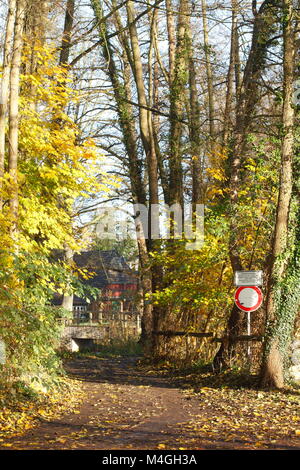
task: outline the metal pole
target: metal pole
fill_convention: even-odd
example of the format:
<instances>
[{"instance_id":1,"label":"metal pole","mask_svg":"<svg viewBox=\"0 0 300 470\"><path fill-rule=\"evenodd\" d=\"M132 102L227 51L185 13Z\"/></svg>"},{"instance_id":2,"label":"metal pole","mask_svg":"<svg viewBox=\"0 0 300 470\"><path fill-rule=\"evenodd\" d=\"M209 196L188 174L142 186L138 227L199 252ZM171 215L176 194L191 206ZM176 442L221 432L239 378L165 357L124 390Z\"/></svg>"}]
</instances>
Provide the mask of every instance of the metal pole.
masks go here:
<instances>
[{"instance_id":1,"label":"metal pole","mask_svg":"<svg viewBox=\"0 0 300 470\"><path fill-rule=\"evenodd\" d=\"M250 336L251 334L251 316L250 312L247 312L247 335ZM251 345L250 347L251 342L249 341L248 340L247 349L247 354L249 359L251 355Z\"/></svg>"}]
</instances>

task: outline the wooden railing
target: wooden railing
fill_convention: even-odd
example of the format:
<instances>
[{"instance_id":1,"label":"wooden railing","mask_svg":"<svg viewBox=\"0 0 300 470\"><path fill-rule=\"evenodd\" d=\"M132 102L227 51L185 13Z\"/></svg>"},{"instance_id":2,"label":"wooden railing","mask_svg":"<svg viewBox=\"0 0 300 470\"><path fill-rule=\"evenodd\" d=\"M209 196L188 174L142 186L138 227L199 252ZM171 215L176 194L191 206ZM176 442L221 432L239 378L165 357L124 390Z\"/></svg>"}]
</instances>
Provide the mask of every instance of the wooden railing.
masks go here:
<instances>
[{"instance_id":1,"label":"wooden railing","mask_svg":"<svg viewBox=\"0 0 300 470\"><path fill-rule=\"evenodd\" d=\"M229 338L227 337L218 338L220 337L214 337L214 334L211 332L191 332L177 331L167 330L165 331L154 331L153 334L155 335L169 337L174 337L178 336L187 337L210 338L211 338L211 342L222 342ZM235 342L243 341L247 342L252 341L263 341L263 336L259 335L239 335L232 338Z\"/></svg>"},{"instance_id":2,"label":"wooden railing","mask_svg":"<svg viewBox=\"0 0 300 470\"><path fill-rule=\"evenodd\" d=\"M171 337L174 336L182 336L201 337L212 337L213 335L213 333L193 332L178 332L170 330L166 330L168 331L154 331L153 334L155 335Z\"/></svg>"}]
</instances>

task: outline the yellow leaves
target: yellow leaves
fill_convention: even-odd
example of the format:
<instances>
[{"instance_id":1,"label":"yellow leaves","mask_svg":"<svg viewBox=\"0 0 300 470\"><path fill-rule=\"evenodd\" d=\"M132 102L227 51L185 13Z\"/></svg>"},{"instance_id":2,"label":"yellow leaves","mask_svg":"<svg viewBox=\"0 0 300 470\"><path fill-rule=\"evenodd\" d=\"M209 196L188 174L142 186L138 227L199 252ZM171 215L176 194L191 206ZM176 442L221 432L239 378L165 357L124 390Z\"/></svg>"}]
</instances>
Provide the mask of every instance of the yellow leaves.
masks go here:
<instances>
[{"instance_id":1,"label":"yellow leaves","mask_svg":"<svg viewBox=\"0 0 300 470\"><path fill-rule=\"evenodd\" d=\"M218 168L207 168L207 172L210 177L213 178L218 181L222 181L221 182L226 180L224 169Z\"/></svg>"},{"instance_id":2,"label":"yellow leaves","mask_svg":"<svg viewBox=\"0 0 300 470\"><path fill-rule=\"evenodd\" d=\"M246 168L250 171L255 172L257 168L255 167L257 166L253 165L247 164L249 165L245 165L245 169Z\"/></svg>"},{"instance_id":3,"label":"yellow leaves","mask_svg":"<svg viewBox=\"0 0 300 470\"><path fill-rule=\"evenodd\" d=\"M265 444L261 442L257 442L253 445L257 448L261 447Z\"/></svg>"},{"instance_id":4,"label":"yellow leaves","mask_svg":"<svg viewBox=\"0 0 300 470\"><path fill-rule=\"evenodd\" d=\"M203 387L199 389L199 393L206 394L212 391L212 390L214 390L209 387Z\"/></svg>"},{"instance_id":5,"label":"yellow leaves","mask_svg":"<svg viewBox=\"0 0 300 470\"><path fill-rule=\"evenodd\" d=\"M197 436L200 442L212 444L213 440L229 442L231 446L255 448L271 448L275 444L280 448L280 442L284 442L284 446L296 447L296 436L300 436L300 428L294 429L293 423L299 420L298 412L299 402L299 397L295 397L292 390L283 397L281 392L276 393L264 392L245 388L237 389L235 381L232 388L226 380L226 373L219 377L215 377L209 373L200 373L193 375L189 375L189 383L195 383L196 394L192 388L189 392L189 397L198 397L200 414L194 416L190 422L182 425L182 429L186 438L185 443L190 443L189 436ZM200 381L201 388L196 389Z\"/></svg>"},{"instance_id":6,"label":"yellow leaves","mask_svg":"<svg viewBox=\"0 0 300 470\"><path fill-rule=\"evenodd\" d=\"M41 177L45 179L49 179L54 181L58 181L59 177L59 176L56 169L47 167L45 168L41 168L39 172Z\"/></svg>"},{"instance_id":7,"label":"yellow leaves","mask_svg":"<svg viewBox=\"0 0 300 470\"><path fill-rule=\"evenodd\" d=\"M247 169L252 172L255 172L257 169L257 164L253 158L248 158L247 161L247 163L243 166Z\"/></svg>"},{"instance_id":8,"label":"yellow leaves","mask_svg":"<svg viewBox=\"0 0 300 470\"><path fill-rule=\"evenodd\" d=\"M78 381L65 378L61 380L61 387L56 389L51 389L51 394L44 393L40 393L38 401L30 401L26 400L16 402L13 398L11 403L6 403L6 407L0 410L0 437L4 437L18 435L31 428L35 425L37 419L42 418L47 420L59 417L62 413L77 411L77 408L84 398L84 394L82 390L82 384ZM9 443L1 443L1 446L10 447L13 445Z\"/></svg>"},{"instance_id":9,"label":"yellow leaves","mask_svg":"<svg viewBox=\"0 0 300 470\"><path fill-rule=\"evenodd\" d=\"M71 118L64 111L66 105L78 100L78 93L66 85L71 81L67 75L65 68L57 67L56 49L36 43L34 47L39 63L36 73L22 76L22 95L20 101L21 114L19 144L22 157L19 162L19 173L18 177L20 210L20 247L29 251L37 248L37 238L46 250L60 247L63 241L73 246L78 246L68 225L71 221L74 203L79 198L88 198L97 193L109 191L109 185L113 186L117 184L113 177L105 175L99 163L99 153L93 139L78 142L79 130ZM8 179L3 187L4 199L8 199L7 193L13 189L13 182ZM25 47L24 60L32 53L31 47Z\"/></svg>"},{"instance_id":10,"label":"yellow leaves","mask_svg":"<svg viewBox=\"0 0 300 470\"><path fill-rule=\"evenodd\" d=\"M89 279L95 276L96 273L87 269L79 268L76 266L74 266L74 273L75 271L84 279Z\"/></svg>"},{"instance_id":11,"label":"yellow leaves","mask_svg":"<svg viewBox=\"0 0 300 470\"><path fill-rule=\"evenodd\" d=\"M216 196L224 196L226 194L226 190L225 189L221 189L216 187L210 187L208 190L208 197L209 199L213 199Z\"/></svg>"},{"instance_id":12,"label":"yellow leaves","mask_svg":"<svg viewBox=\"0 0 300 470\"><path fill-rule=\"evenodd\" d=\"M64 443L68 440L66 438L60 437L58 439L57 437L55 441L60 443Z\"/></svg>"}]
</instances>

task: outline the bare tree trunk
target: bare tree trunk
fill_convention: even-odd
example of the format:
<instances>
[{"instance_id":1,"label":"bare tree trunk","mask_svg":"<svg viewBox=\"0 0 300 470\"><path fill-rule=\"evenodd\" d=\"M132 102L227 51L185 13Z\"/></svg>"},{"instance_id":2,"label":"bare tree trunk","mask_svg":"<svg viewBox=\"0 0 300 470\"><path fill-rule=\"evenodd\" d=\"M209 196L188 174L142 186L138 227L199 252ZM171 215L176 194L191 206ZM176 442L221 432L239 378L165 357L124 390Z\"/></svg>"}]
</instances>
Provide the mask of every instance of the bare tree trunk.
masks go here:
<instances>
[{"instance_id":1,"label":"bare tree trunk","mask_svg":"<svg viewBox=\"0 0 300 470\"><path fill-rule=\"evenodd\" d=\"M214 142L216 132L215 129L215 104L213 82L213 78L211 62L211 57L209 39L208 34L207 13L207 9L206 0L201 0L203 28L204 40L205 63L207 80L208 96L208 105L209 126L209 130L211 142L211 149L213 149L215 141Z\"/></svg>"},{"instance_id":2,"label":"bare tree trunk","mask_svg":"<svg viewBox=\"0 0 300 470\"><path fill-rule=\"evenodd\" d=\"M158 170L152 126L152 116L146 108L148 104L145 91L143 70L136 26L134 21L136 16L134 11L133 2L129 0L126 5L128 17L130 38L133 57L133 69L136 84L139 106L139 119L141 135L146 157L149 179L149 201L150 205L159 203L158 194ZM151 232L151 225L150 227L150 234Z\"/></svg>"},{"instance_id":3,"label":"bare tree trunk","mask_svg":"<svg viewBox=\"0 0 300 470\"><path fill-rule=\"evenodd\" d=\"M117 107L117 111L122 132L124 145L128 156L129 174L132 187L132 193L134 202L140 204L146 204L146 193L142 177L142 162L138 156L137 143L137 136L134 124L135 120L131 106L126 98L131 96L130 85L129 64L125 64L123 77L124 83L119 80L119 72L116 65L114 51L107 36L106 25L104 21L99 27L99 33L102 40L103 38L103 55L107 64L107 73L112 84ZM92 0L92 6L94 10L95 17L99 24L103 17L102 7L98 0ZM126 54L132 55L126 46L125 48L121 40Z\"/></svg>"},{"instance_id":4,"label":"bare tree trunk","mask_svg":"<svg viewBox=\"0 0 300 470\"><path fill-rule=\"evenodd\" d=\"M233 27L233 54L234 60L235 82L235 87L236 97L238 97L240 93L241 83L241 72L240 51L239 38L238 23L237 19L238 15L239 4L238 0L232 0L232 9L234 13L232 25Z\"/></svg>"},{"instance_id":5,"label":"bare tree trunk","mask_svg":"<svg viewBox=\"0 0 300 470\"><path fill-rule=\"evenodd\" d=\"M173 8L172 4L172 0L166 0L167 27L168 36L169 52L169 83L172 84L174 77L175 65L176 43L176 38L174 20Z\"/></svg>"},{"instance_id":6,"label":"bare tree trunk","mask_svg":"<svg viewBox=\"0 0 300 470\"><path fill-rule=\"evenodd\" d=\"M183 115L185 104L185 86L188 80L188 69L187 38L188 4L187 0L180 0L179 9L177 31L177 40L175 58L174 78L170 86L170 125L169 148L169 182L170 204L179 204L183 208L183 185L181 144Z\"/></svg>"},{"instance_id":7,"label":"bare tree trunk","mask_svg":"<svg viewBox=\"0 0 300 470\"><path fill-rule=\"evenodd\" d=\"M9 85L11 65L12 48L13 40L13 35L16 11L16 0L10 0L8 7L5 38L3 56L3 69L1 82L0 121L0 211L2 211L3 200L1 192L2 192L4 172L5 153L6 125L9 90Z\"/></svg>"},{"instance_id":8,"label":"bare tree trunk","mask_svg":"<svg viewBox=\"0 0 300 470\"><path fill-rule=\"evenodd\" d=\"M152 49L155 43L156 11L152 16L150 36L151 40L148 57L149 85L149 98L146 97L145 82L137 31L135 23L136 14L133 6L133 2L129 0L126 5L129 25L129 32L132 51L133 63L133 73L135 80L138 98L139 108L139 124L143 146L145 151L149 181L148 232L149 236L148 241L148 251L154 251L158 248L159 242L152 238L152 231L159 229L159 215L156 209L159 203L158 184L158 162L156 152L156 143L154 135L154 128L152 112L145 108L153 103L153 66L152 61L153 53ZM149 321L147 326L148 332L147 336L150 341L149 345L152 350L152 354L155 353L155 342L156 338L153 333L157 328L160 316L160 310L158 306L152 305L152 321ZM162 279L162 272L159 266L148 267L151 277L151 289L152 293L158 289ZM145 299L147 304L151 299Z\"/></svg>"},{"instance_id":9,"label":"bare tree trunk","mask_svg":"<svg viewBox=\"0 0 300 470\"><path fill-rule=\"evenodd\" d=\"M188 55L189 83L189 110L190 108L189 117L190 115L189 124L189 131L191 146L191 161L192 183L192 195L193 213L195 213L197 204L204 203L205 196L205 192L203 174L203 162L202 153L204 153L203 144L201 140L200 108L200 106L196 81L196 73L194 59L194 51L192 41L191 26L189 21L187 26L188 46Z\"/></svg>"},{"instance_id":10,"label":"bare tree trunk","mask_svg":"<svg viewBox=\"0 0 300 470\"><path fill-rule=\"evenodd\" d=\"M106 61L108 74L113 87L121 131L123 135L123 142L128 158L128 166L133 202L138 205L146 205L147 200L146 193L142 176L142 163L138 155L137 140L137 135L135 127L135 118L132 108L127 99L131 97L130 69L133 65L132 52L126 37L120 33L120 41L123 48L123 57L127 56L129 62L125 64L123 75L124 83L119 80L119 72L115 60L115 53L110 43L107 32L106 22L103 21L103 13L101 4L99 0L92 0L92 5L96 19L99 23L99 33L102 40L103 38L103 55ZM152 310L152 306L150 302L152 291L152 279L149 260L149 256L145 229L140 222L138 209L135 215L136 227L138 234L138 242L139 256L141 268L141 278L144 300L143 304L142 327L142 336L141 341L147 353L150 351L153 326ZM148 129L148 122L144 125L145 113L143 115L143 129L147 137ZM120 19L117 14L114 19L120 26ZM147 110L145 110L147 122L148 121ZM140 80L141 69L139 72L138 80ZM143 96L141 100L146 100Z\"/></svg>"},{"instance_id":11,"label":"bare tree trunk","mask_svg":"<svg viewBox=\"0 0 300 470\"><path fill-rule=\"evenodd\" d=\"M62 37L62 41L59 59L58 64L65 69L65 74L67 77L69 62L71 43L71 39L74 21L75 0L67 0L65 12L65 19L63 32ZM70 284L66 290L63 294L62 302L61 306L67 310L73 313L73 308L74 294L70 290ZM64 261L70 273L72 272L74 260L74 251L66 244L64 244ZM62 125L62 122L59 120L58 124ZM64 81L61 86L65 85ZM64 204L63 200L60 204Z\"/></svg>"},{"instance_id":12,"label":"bare tree trunk","mask_svg":"<svg viewBox=\"0 0 300 470\"><path fill-rule=\"evenodd\" d=\"M233 109L233 90L234 76L236 77L236 94L235 99L238 95L237 91L239 87L239 83L237 83L239 80L239 74L235 73L237 67L238 43L237 16L237 7L236 0L232 0L232 15L231 38L230 61L228 70L227 79L226 96L226 100L224 114L223 135L223 139L222 144L225 151L228 144L229 136L234 124L236 124L235 117L235 109Z\"/></svg>"},{"instance_id":13,"label":"bare tree trunk","mask_svg":"<svg viewBox=\"0 0 300 470\"><path fill-rule=\"evenodd\" d=\"M158 139L159 132L160 120L158 114L154 114L153 119L153 133L155 144L158 168L160 180L163 192L164 200L165 204L169 204L169 191L168 176L167 171L164 165L164 159L161 152L159 144L159 137ZM154 64L153 81L153 89L154 87L153 96L153 105L157 110L159 107L159 70L158 61Z\"/></svg>"},{"instance_id":14,"label":"bare tree trunk","mask_svg":"<svg viewBox=\"0 0 300 470\"><path fill-rule=\"evenodd\" d=\"M280 285L287 267L288 260L283 256L288 248L289 218L293 184L294 127L294 121L295 113L292 101L294 91L293 87L294 79L295 57L295 34L293 24L293 5L291 0L283 0L283 6L284 28L284 83L283 87L284 93L283 112L282 116L283 134L281 157L281 164L280 183L276 219L272 249L271 265L267 304L267 319L268 329L267 340L265 346L265 354L261 382L262 386L271 388L273 387L282 388L285 382L284 373L284 349L280 335L277 326L281 314L280 309L280 302L275 297L280 291Z\"/></svg>"},{"instance_id":15,"label":"bare tree trunk","mask_svg":"<svg viewBox=\"0 0 300 470\"><path fill-rule=\"evenodd\" d=\"M18 223L18 146L19 122L19 102L20 80L21 58L23 43L23 33L25 9L26 5L26 0L18 0L17 5L14 29L14 36L12 60L10 78L10 91L9 114L9 141L8 164L11 184L10 207L12 219L11 234L12 238L17 241Z\"/></svg>"},{"instance_id":16,"label":"bare tree trunk","mask_svg":"<svg viewBox=\"0 0 300 470\"><path fill-rule=\"evenodd\" d=\"M63 33L61 49L59 61L59 64L63 66L68 67L69 63L69 59L71 42L71 36L73 27L74 19L75 4L75 0L67 0L64 28Z\"/></svg>"}]
</instances>

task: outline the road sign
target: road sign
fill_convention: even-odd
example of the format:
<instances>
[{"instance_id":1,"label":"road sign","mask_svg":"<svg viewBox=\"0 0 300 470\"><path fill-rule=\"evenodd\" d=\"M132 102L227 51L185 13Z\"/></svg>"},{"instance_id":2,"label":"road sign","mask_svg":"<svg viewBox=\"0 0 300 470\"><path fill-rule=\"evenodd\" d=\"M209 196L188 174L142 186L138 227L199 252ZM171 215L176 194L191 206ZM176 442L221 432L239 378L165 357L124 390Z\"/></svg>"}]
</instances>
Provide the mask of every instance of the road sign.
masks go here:
<instances>
[{"instance_id":1,"label":"road sign","mask_svg":"<svg viewBox=\"0 0 300 470\"><path fill-rule=\"evenodd\" d=\"M259 270L261 271L237 271L235 272L234 283L236 286L261 286L263 283L263 271Z\"/></svg>"},{"instance_id":2,"label":"road sign","mask_svg":"<svg viewBox=\"0 0 300 470\"><path fill-rule=\"evenodd\" d=\"M241 286L236 290L235 295L235 303L240 310L247 312L252 312L256 310L261 306L263 299L262 290L256 286Z\"/></svg>"}]
</instances>

